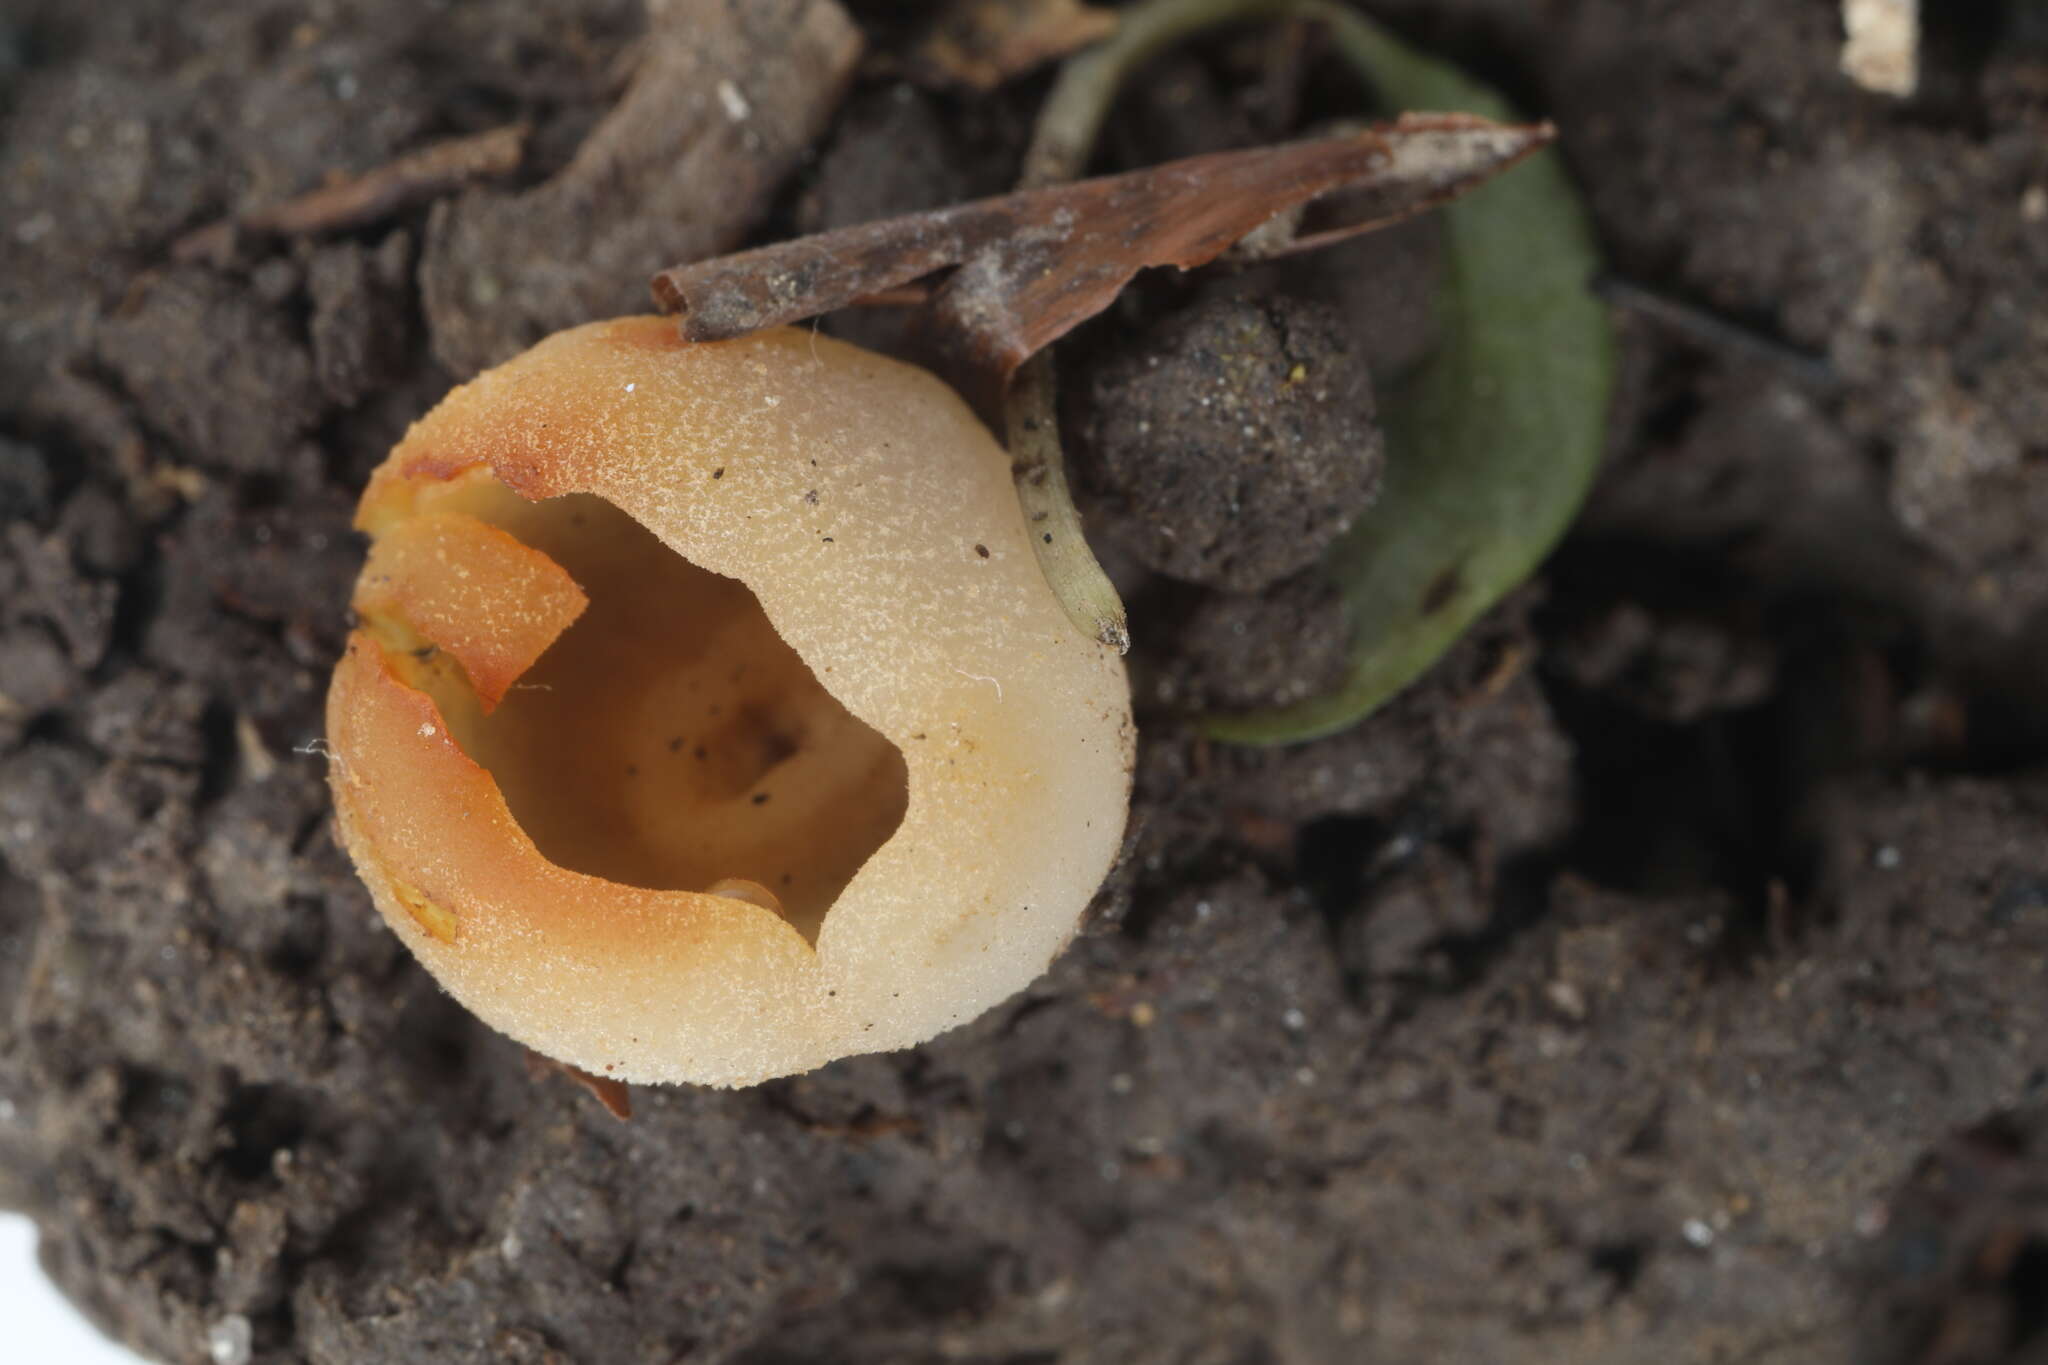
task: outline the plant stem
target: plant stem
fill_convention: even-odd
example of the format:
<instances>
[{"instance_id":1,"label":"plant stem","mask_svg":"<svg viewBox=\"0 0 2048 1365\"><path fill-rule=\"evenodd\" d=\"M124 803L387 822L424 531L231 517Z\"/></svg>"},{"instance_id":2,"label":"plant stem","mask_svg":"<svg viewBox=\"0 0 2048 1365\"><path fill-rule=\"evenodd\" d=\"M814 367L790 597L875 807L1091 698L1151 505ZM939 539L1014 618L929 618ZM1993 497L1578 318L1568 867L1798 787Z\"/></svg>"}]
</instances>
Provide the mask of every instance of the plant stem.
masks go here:
<instances>
[{"instance_id":1,"label":"plant stem","mask_svg":"<svg viewBox=\"0 0 2048 1365\"><path fill-rule=\"evenodd\" d=\"M1067 479L1058 423L1056 370L1049 347L1019 366L1005 400L1004 422L1020 500L1043 573L1074 625L1121 653L1127 652L1130 640L1126 608L1087 544ZM1290 0L1153 0L1124 11L1114 35L1066 62L1037 120L1018 188L1029 189L1076 179L1083 173L1109 109L1127 76L1165 47L1208 28L1286 12Z\"/></svg>"}]
</instances>

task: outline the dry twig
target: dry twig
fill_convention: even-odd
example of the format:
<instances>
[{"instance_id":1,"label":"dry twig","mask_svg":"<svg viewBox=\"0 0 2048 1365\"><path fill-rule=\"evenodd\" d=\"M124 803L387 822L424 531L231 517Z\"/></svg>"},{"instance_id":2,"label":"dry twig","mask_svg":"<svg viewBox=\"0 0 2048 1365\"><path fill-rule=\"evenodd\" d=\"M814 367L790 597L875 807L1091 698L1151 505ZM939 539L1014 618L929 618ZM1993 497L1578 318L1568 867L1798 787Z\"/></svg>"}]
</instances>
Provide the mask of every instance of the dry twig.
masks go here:
<instances>
[{"instance_id":1,"label":"dry twig","mask_svg":"<svg viewBox=\"0 0 2048 1365\"><path fill-rule=\"evenodd\" d=\"M227 218L188 233L174 244L170 253L178 261L221 260L231 253L237 233L295 236L346 230L375 222L412 205L436 198L472 181L506 174L519 167L530 126L519 122L477 134L437 141L359 176L338 181L283 201Z\"/></svg>"},{"instance_id":2,"label":"dry twig","mask_svg":"<svg viewBox=\"0 0 2048 1365\"><path fill-rule=\"evenodd\" d=\"M1275 215L1338 188L1372 187L1384 192L1371 219L1316 236L1316 246L1424 211L1502 171L1553 140L1549 125L1509 126L1461 115L1416 115L1353 135L1194 157L1124 174L1031 190L823 233L662 271L650 283L657 306L678 315L683 336L696 341L724 339L815 315L893 291L941 270L963 266L934 299L969 350L979 392L972 395L985 413L1018 364L1106 306L1140 269L1152 266L1194 267L1208 262Z\"/></svg>"}]
</instances>

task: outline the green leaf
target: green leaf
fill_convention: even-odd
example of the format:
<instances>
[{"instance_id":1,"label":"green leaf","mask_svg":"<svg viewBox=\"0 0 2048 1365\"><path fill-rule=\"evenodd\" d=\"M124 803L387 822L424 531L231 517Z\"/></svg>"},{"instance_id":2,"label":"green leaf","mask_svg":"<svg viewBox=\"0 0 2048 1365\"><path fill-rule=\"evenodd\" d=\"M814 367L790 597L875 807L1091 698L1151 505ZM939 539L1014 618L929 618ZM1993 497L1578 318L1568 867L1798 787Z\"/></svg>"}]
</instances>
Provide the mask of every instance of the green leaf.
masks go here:
<instances>
[{"instance_id":1,"label":"green leaf","mask_svg":"<svg viewBox=\"0 0 2048 1365\"><path fill-rule=\"evenodd\" d=\"M1614 373L1614 341L1605 308L1589 291L1599 260L1590 227L1556 153L1551 150L1445 208L1448 269L1440 300L1445 333L1434 353L1383 404L1389 461L1379 501L1325 561L1343 592L1354 636L1347 676L1337 691L1293 706L1205 721L1211 737L1243 743L1278 744L1325 736L1360 721L1420 675L1485 611L1529 576L1562 536L1584 500L1599 463ZM1303 5L1330 24L1342 53L1371 79L1392 106L1403 110L1463 111L1505 121L1516 117L1501 97L1445 64L1423 57L1364 19L1336 5Z\"/></svg>"}]
</instances>

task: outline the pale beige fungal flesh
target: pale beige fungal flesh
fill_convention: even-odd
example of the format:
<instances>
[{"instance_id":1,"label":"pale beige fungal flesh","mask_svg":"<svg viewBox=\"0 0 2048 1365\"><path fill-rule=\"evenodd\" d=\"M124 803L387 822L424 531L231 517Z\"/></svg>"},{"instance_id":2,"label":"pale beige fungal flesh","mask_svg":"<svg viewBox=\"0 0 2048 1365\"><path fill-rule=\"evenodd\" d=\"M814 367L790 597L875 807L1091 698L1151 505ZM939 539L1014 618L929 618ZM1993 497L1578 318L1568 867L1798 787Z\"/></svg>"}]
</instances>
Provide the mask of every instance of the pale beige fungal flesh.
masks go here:
<instances>
[{"instance_id":1,"label":"pale beige fungal flesh","mask_svg":"<svg viewBox=\"0 0 2048 1365\"><path fill-rule=\"evenodd\" d=\"M930 1038L1000 1002L1039 975L1069 937L1116 854L1127 810L1133 737L1122 663L1070 625L1039 573L1003 452L955 396L925 372L798 330L690 346L667 320L644 317L565 331L454 392L411 431L373 478L357 517L374 544L353 604L361 621L329 693L332 780L343 838L380 910L445 987L489 1023L543 1054L619 1080L744 1084Z\"/></svg>"}]
</instances>

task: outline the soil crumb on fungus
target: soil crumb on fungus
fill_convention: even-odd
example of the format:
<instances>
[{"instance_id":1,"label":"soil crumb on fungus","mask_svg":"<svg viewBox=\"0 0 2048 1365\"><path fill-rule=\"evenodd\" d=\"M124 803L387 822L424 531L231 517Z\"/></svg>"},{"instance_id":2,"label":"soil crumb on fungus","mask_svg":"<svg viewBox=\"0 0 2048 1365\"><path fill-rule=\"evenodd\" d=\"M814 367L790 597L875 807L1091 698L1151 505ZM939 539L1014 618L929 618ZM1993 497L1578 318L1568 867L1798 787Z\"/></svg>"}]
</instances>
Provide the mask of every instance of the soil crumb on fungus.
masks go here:
<instances>
[{"instance_id":1,"label":"soil crumb on fungus","mask_svg":"<svg viewBox=\"0 0 2048 1365\"><path fill-rule=\"evenodd\" d=\"M1067 941L1120 846L1134 742L1122 662L1071 626L1038 572L1001 448L955 395L926 372L803 331L773 330L732 342L687 344L668 319L636 317L562 332L457 390L412 429L372 478L356 520L374 541L352 603L360 621L329 692L332 782L343 841L384 916L445 987L488 1023L549 1057L619 1080L740 1085L811 1069L838 1057L911 1045L973 1017L1034 979Z\"/></svg>"}]
</instances>

